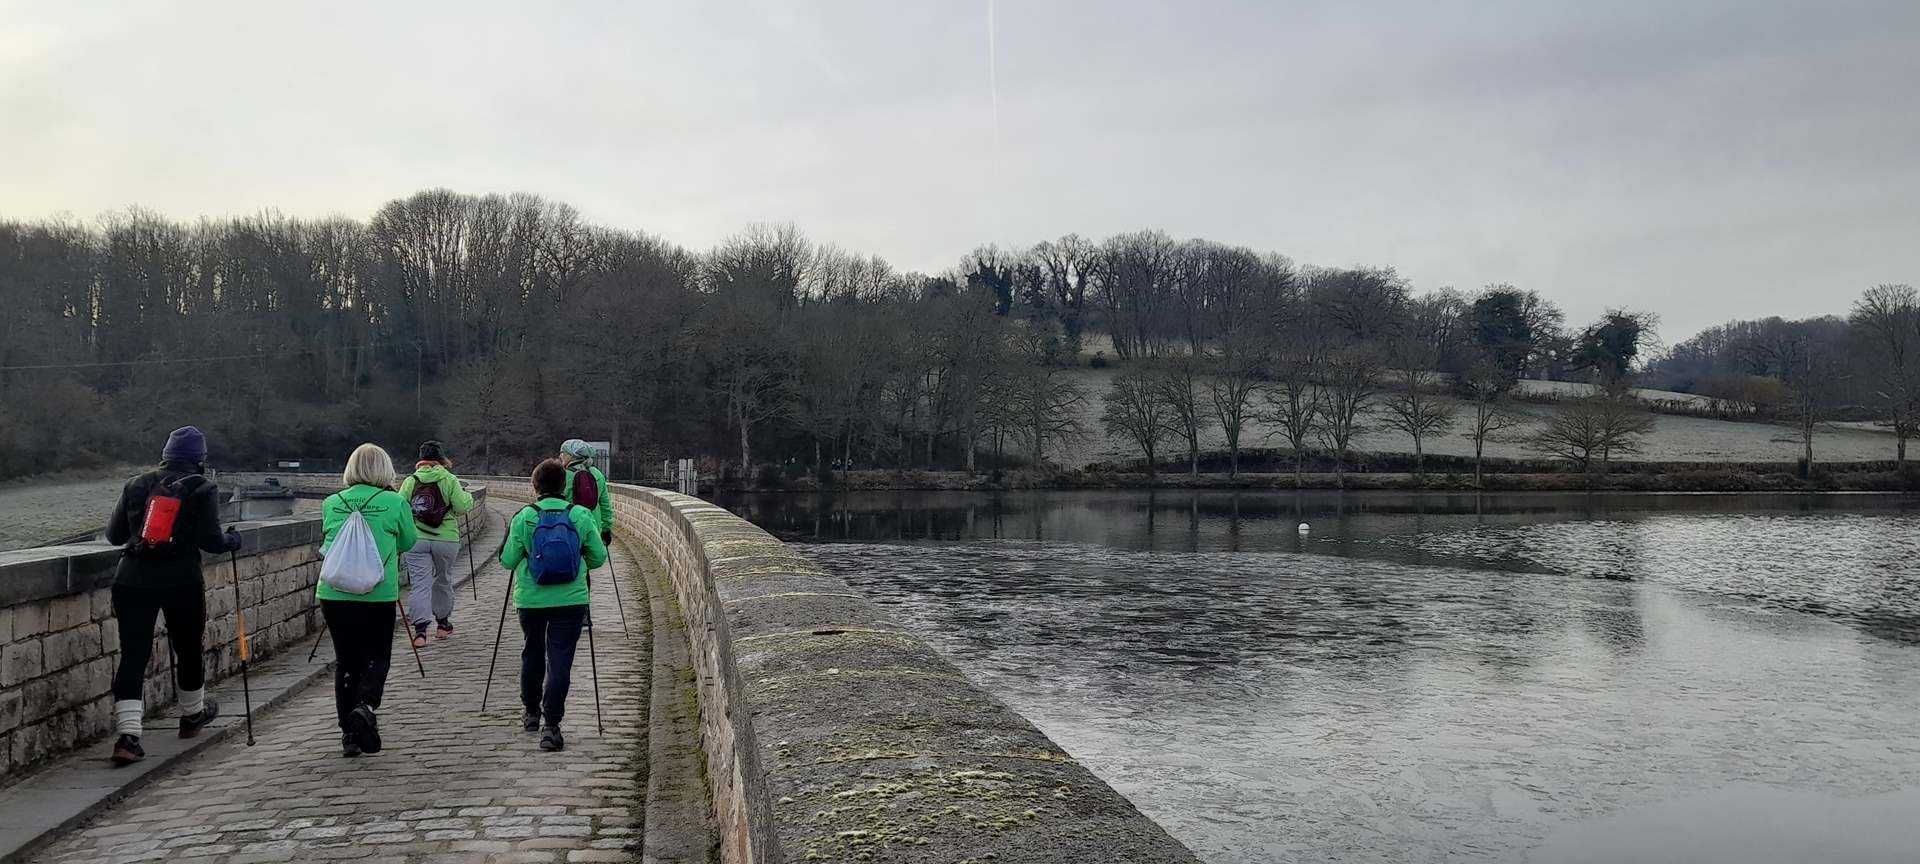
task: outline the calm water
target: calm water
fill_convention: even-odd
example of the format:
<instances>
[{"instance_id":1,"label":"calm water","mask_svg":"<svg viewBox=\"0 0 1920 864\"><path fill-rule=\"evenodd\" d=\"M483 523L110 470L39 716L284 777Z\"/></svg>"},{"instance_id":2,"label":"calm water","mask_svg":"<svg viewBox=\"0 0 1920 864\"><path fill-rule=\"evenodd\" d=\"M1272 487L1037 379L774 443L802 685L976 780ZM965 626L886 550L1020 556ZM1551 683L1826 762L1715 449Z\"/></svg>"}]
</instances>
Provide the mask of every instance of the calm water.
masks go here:
<instances>
[{"instance_id":1,"label":"calm water","mask_svg":"<svg viewBox=\"0 0 1920 864\"><path fill-rule=\"evenodd\" d=\"M1920 587L1920 502L1868 497L1632 496L1452 496L1208 493L1046 492L1009 494L879 493L838 498L771 497L732 502L735 509L790 540L833 540L808 550L887 607L1210 861L1913 861L1920 852Z\"/></svg>"}]
</instances>

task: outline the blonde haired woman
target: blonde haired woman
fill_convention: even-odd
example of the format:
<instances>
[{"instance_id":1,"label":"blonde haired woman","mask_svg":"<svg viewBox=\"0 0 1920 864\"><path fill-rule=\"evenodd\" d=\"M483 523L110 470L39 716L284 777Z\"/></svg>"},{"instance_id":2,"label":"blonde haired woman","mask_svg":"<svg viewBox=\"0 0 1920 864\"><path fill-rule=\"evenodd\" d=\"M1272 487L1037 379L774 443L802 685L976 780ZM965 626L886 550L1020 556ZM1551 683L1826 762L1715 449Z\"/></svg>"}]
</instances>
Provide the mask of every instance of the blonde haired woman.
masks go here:
<instances>
[{"instance_id":1,"label":"blonde haired woman","mask_svg":"<svg viewBox=\"0 0 1920 864\"><path fill-rule=\"evenodd\" d=\"M326 499L323 505L324 552L329 549L353 513L360 513L371 532L385 569L381 581L365 594L349 594L323 582L315 590L335 651L335 699L344 756L377 753L382 749L375 712L380 706L391 660L399 588L398 565L400 554L412 548L418 538L409 504L395 491L396 476L390 456L381 448L368 442L353 450L342 477L344 488Z\"/></svg>"}]
</instances>

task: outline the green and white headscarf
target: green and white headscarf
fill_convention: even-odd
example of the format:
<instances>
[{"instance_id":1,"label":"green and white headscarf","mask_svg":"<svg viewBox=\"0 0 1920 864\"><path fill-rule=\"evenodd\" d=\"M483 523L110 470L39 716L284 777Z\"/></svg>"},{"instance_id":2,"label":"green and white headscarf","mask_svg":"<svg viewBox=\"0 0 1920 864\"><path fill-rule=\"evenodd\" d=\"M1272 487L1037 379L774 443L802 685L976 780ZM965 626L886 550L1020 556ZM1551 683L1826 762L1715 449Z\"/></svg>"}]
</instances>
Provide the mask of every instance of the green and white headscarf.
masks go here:
<instances>
[{"instance_id":1,"label":"green and white headscarf","mask_svg":"<svg viewBox=\"0 0 1920 864\"><path fill-rule=\"evenodd\" d=\"M571 457L577 461L585 462L593 460L596 455L595 449L582 439L574 438L564 442L561 448L562 454Z\"/></svg>"}]
</instances>

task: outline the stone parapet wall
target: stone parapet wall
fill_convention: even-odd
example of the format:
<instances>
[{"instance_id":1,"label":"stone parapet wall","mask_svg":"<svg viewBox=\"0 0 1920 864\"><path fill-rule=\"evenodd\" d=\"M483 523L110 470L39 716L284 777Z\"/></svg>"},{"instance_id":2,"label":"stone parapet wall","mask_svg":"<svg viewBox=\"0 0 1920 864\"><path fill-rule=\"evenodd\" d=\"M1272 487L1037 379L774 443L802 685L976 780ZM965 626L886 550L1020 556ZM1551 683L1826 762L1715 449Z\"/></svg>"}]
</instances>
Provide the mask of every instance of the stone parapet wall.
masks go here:
<instances>
[{"instance_id":1,"label":"stone parapet wall","mask_svg":"<svg viewBox=\"0 0 1920 864\"><path fill-rule=\"evenodd\" d=\"M665 566L687 626L698 684L703 745L722 860L731 864L789 861L1006 862L1194 862L1193 854L1012 710L968 681L958 670L841 580L747 521L699 499L647 487L615 485L617 528L646 543Z\"/></svg>"},{"instance_id":2,"label":"stone parapet wall","mask_svg":"<svg viewBox=\"0 0 1920 864\"><path fill-rule=\"evenodd\" d=\"M120 550L98 542L0 552L0 786L57 755L106 735L113 728L111 682L120 654L118 623L112 611L111 586ZM226 555L203 555L207 613L203 660L210 683L238 673L234 580L235 569L253 660L263 660L315 634L322 622L313 594L320 566L321 519L315 514L236 525L244 544L231 565ZM143 694L150 716L175 699L163 616L159 619ZM484 502L485 488L475 488L476 497Z\"/></svg>"}]
</instances>

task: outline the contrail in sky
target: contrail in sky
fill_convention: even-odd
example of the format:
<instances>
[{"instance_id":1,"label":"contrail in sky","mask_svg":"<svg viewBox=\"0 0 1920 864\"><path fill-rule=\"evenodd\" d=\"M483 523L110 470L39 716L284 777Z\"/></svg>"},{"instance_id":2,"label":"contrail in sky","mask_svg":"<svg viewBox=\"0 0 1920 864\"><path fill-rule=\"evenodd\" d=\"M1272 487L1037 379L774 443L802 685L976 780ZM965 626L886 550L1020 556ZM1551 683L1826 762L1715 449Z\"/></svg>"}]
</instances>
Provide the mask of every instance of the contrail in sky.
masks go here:
<instances>
[{"instance_id":1,"label":"contrail in sky","mask_svg":"<svg viewBox=\"0 0 1920 864\"><path fill-rule=\"evenodd\" d=\"M994 0L987 0L987 20L990 81L990 93L994 128L997 130L999 126L999 118L997 98L997 66L995 41Z\"/></svg>"}]
</instances>

